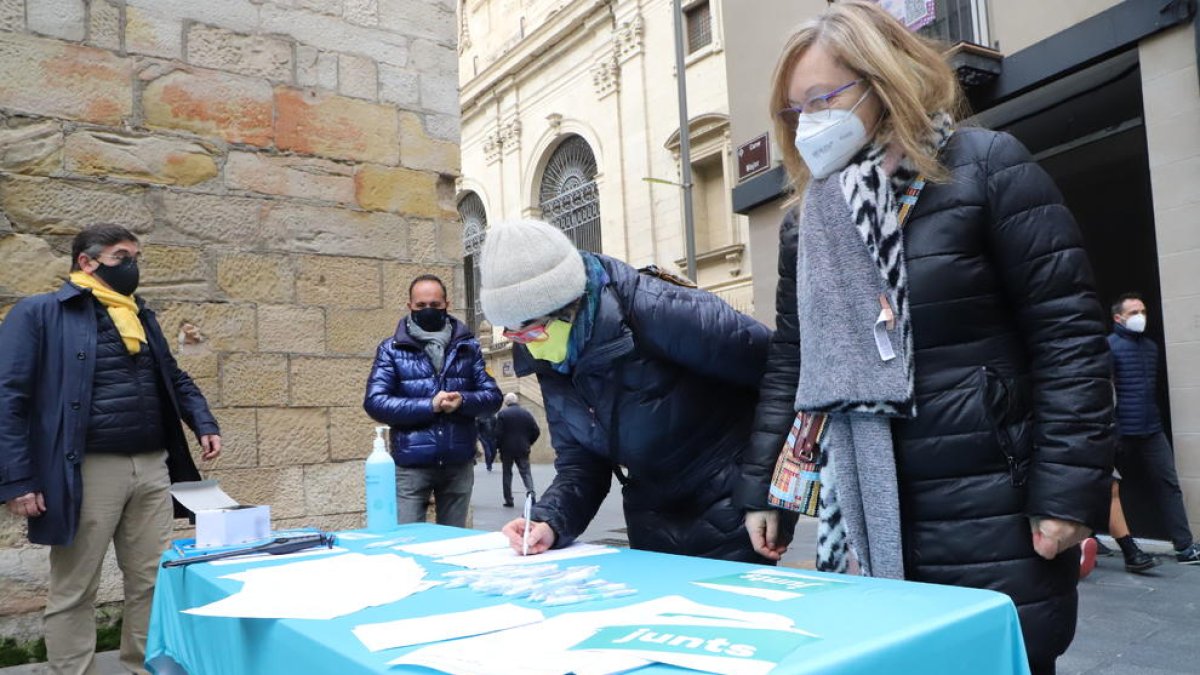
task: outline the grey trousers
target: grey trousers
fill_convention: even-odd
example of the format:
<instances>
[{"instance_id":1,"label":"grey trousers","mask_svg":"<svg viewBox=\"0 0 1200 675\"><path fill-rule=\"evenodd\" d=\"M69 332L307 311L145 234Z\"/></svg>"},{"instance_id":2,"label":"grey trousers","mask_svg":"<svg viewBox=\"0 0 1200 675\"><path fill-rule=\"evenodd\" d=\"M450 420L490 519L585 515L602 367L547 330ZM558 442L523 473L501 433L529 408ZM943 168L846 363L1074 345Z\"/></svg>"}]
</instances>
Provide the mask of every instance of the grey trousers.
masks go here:
<instances>
[{"instance_id":1,"label":"grey trousers","mask_svg":"<svg viewBox=\"0 0 1200 675\"><path fill-rule=\"evenodd\" d=\"M1151 487L1159 509L1162 514L1167 531L1177 551L1188 548L1194 541L1189 525L1180 484L1177 476L1172 448L1163 432L1147 436L1122 436L1116 466L1122 476L1135 475L1144 476Z\"/></svg>"},{"instance_id":2,"label":"grey trousers","mask_svg":"<svg viewBox=\"0 0 1200 675\"><path fill-rule=\"evenodd\" d=\"M534 484L528 455L513 458L502 456L502 486L505 505L514 503L512 490L513 474L513 465L516 464L526 491L534 491Z\"/></svg>"},{"instance_id":3,"label":"grey trousers","mask_svg":"<svg viewBox=\"0 0 1200 675\"><path fill-rule=\"evenodd\" d=\"M474 476L473 462L425 467L397 467L397 502L398 524L425 522L427 506L432 493L436 508L436 523L443 525L465 527L473 488Z\"/></svg>"}]
</instances>

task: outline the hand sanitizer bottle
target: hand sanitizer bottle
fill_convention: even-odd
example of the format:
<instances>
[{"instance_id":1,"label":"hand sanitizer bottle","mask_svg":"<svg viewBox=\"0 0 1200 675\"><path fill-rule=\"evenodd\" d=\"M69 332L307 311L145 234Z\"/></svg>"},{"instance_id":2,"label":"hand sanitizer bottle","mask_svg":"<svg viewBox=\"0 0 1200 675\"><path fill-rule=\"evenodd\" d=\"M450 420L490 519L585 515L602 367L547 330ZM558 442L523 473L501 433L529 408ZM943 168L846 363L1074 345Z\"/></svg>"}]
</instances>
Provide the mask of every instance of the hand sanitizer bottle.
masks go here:
<instances>
[{"instance_id":1,"label":"hand sanitizer bottle","mask_svg":"<svg viewBox=\"0 0 1200 675\"><path fill-rule=\"evenodd\" d=\"M388 427L376 427L376 435L373 449L366 461L365 468L365 487L367 530L373 532L383 532L397 528L396 466L386 447L385 433Z\"/></svg>"}]
</instances>

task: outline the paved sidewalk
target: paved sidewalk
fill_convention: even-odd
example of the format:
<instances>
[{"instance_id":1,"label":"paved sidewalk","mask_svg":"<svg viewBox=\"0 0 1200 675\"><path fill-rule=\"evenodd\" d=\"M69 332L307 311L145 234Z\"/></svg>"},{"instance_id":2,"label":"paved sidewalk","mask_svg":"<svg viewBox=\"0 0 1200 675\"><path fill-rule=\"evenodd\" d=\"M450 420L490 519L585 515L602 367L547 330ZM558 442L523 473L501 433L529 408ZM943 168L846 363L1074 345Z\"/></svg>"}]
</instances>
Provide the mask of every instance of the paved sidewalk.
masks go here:
<instances>
[{"instance_id":1,"label":"paved sidewalk","mask_svg":"<svg viewBox=\"0 0 1200 675\"><path fill-rule=\"evenodd\" d=\"M1080 612L1076 638L1070 650L1058 661L1060 675L1195 675L1200 669L1200 566L1180 566L1169 556L1160 557L1161 565L1150 575L1125 574L1121 556L1099 559L1096 570L1080 586ZM499 462L489 474L481 463L476 468L476 481L473 499L473 526L478 530L498 530L505 522L520 515L520 497L515 507L502 507L501 470ZM619 486L614 483L612 490L581 541L626 545ZM810 568L815 546L815 522L808 518L797 531L796 544L784 559L787 565ZM122 675L115 651L98 656L99 675ZM538 492L547 487L555 474L551 465L532 465L534 480ZM0 675L34 675L43 672L39 665L0 669ZM519 476L514 475L514 493L524 494Z\"/></svg>"}]
</instances>

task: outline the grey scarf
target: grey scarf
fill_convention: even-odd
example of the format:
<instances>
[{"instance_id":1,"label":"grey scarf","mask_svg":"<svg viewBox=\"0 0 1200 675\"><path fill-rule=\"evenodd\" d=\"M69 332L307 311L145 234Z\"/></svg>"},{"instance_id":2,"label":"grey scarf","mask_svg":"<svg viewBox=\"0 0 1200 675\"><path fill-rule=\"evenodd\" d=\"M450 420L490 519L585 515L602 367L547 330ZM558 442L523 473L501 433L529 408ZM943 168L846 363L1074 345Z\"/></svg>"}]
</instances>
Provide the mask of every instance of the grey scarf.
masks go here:
<instances>
[{"instance_id":1,"label":"grey scarf","mask_svg":"<svg viewBox=\"0 0 1200 675\"><path fill-rule=\"evenodd\" d=\"M445 351L452 337L453 329L453 324L448 318L442 330L435 332L429 332L424 330L409 318L406 322L409 334L422 344L434 368L435 372L440 374L444 365Z\"/></svg>"}]
</instances>

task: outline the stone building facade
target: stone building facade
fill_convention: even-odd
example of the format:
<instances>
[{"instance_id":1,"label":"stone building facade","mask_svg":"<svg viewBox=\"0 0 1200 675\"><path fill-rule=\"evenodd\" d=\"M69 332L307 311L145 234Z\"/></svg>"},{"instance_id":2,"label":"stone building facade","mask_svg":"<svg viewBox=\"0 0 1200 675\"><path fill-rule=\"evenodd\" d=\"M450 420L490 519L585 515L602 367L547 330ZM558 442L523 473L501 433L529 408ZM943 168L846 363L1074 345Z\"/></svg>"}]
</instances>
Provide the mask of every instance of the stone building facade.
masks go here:
<instances>
[{"instance_id":1,"label":"stone building facade","mask_svg":"<svg viewBox=\"0 0 1200 675\"><path fill-rule=\"evenodd\" d=\"M56 289L68 273L70 240L82 225L103 220L128 226L142 238L145 256L141 294L157 312L178 358L206 394L222 427L225 453L200 469L243 503L271 504L275 526L356 527L362 523L362 460L370 450L373 424L360 410L363 387L377 341L393 333L412 276L429 271L440 274L461 298L461 230L455 209L454 182L459 173L459 120L455 5L449 0L0 0L0 317L22 296ZM45 592L46 550L25 545L24 521L0 512L0 637L38 635ZM119 583L110 559L101 599L119 599Z\"/></svg>"},{"instance_id":2,"label":"stone building facade","mask_svg":"<svg viewBox=\"0 0 1200 675\"><path fill-rule=\"evenodd\" d=\"M637 266L654 264L677 273L686 268L683 214L672 0L459 0L459 60L463 122L463 173L456 199L464 220L467 253L478 249L488 222L525 217L542 218L559 225L583 248L608 254ZM718 0L684 0L685 48L699 283L741 311L752 311L752 271L749 263L747 218L734 215L729 198L737 168L729 125L722 14L731 4ZM519 382L513 375L509 345L496 341L489 361L505 390L518 390L539 409L539 389L533 380ZM470 257L467 263L467 299L477 314ZM535 459L550 460L548 439L535 448Z\"/></svg>"}]
</instances>

